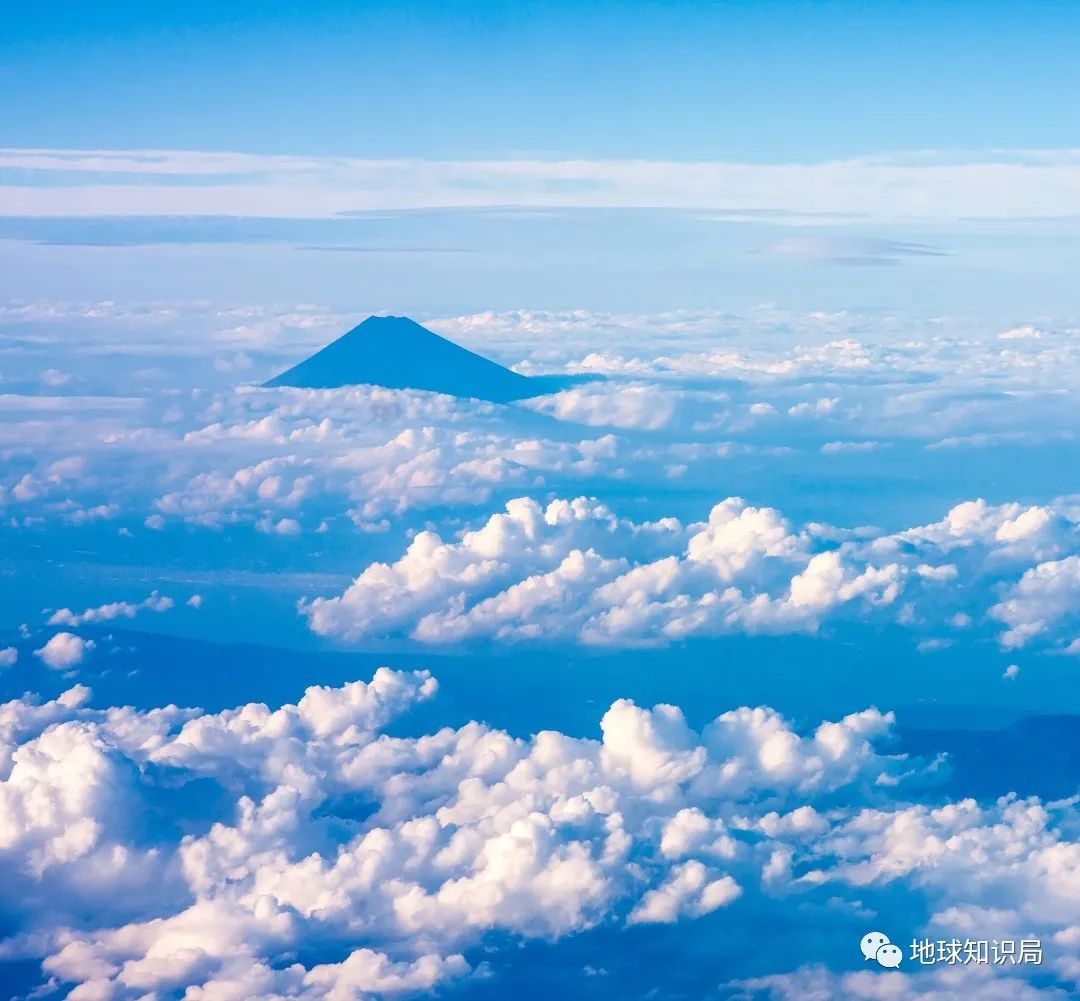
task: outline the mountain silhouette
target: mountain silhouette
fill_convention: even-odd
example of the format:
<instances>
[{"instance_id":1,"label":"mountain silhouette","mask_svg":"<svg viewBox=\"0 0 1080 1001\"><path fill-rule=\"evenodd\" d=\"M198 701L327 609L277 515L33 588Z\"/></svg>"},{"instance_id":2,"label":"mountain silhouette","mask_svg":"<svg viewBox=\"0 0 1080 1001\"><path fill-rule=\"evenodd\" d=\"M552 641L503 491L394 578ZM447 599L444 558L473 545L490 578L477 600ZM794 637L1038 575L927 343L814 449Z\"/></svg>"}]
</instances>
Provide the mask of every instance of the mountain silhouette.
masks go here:
<instances>
[{"instance_id":1,"label":"mountain silhouette","mask_svg":"<svg viewBox=\"0 0 1080 1001\"><path fill-rule=\"evenodd\" d=\"M266 383L267 387L331 388L359 384L372 384L395 389L415 389L503 403L551 392L567 380L546 378L529 379L448 340L405 317L372 316L308 358Z\"/></svg>"}]
</instances>

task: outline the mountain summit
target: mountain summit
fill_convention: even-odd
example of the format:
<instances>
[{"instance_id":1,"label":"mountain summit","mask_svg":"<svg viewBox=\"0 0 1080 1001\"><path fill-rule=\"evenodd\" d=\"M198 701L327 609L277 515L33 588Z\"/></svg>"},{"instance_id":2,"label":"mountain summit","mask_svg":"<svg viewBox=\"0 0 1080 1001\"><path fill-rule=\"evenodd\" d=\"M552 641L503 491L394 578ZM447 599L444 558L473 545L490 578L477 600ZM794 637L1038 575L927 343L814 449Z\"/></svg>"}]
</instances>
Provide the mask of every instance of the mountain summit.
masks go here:
<instances>
[{"instance_id":1,"label":"mountain summit","mask_svg":"<svg viewBox=\"0 0 1080 1001\"><path fill-rule=\"evenodd\" d=\"M357 384L372 384L395 389L417 389L502 403L537 395L549 391L544 380L534 380L516 373L446 339L405 317L372 316L310 357L268 382L268 387L332 388Z\"/></svg>"}]
</instances>

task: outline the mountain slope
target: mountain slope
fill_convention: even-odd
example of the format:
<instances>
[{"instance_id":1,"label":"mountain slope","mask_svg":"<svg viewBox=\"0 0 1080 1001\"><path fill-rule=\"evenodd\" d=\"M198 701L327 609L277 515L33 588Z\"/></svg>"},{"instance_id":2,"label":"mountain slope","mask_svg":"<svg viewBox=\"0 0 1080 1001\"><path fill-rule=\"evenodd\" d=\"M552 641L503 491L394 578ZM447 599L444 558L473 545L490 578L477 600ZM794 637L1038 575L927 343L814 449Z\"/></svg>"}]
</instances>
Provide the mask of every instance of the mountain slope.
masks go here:
<instances>
[{"instance_id":1,"label":"mountain slope","mask_svg":"<svg viewBox=\"0 0 1080 1001\"><path fill-rule=\"evenodd\" d=\"M405 317L373 316L311 356L267 383L269 387L331 388L356 384L373 384L394 389L418 389L496 402L508 402L550 391L526 377L513 372L438 335Z\"/></svg>"}]
</instances>

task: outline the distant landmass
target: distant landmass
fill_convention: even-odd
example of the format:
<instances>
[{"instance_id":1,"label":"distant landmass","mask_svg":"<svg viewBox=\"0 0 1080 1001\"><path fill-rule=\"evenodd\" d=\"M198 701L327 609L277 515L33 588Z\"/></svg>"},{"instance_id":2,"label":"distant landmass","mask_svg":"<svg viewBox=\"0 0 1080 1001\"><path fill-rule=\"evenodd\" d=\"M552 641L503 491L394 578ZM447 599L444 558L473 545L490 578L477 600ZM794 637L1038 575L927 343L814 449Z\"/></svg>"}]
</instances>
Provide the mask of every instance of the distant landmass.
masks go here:
<instances>
[{"instance_id":1,"label":"distant landmass","mask_svg":"<svg viewBox=\"0 0 1080 1001\"><path fill-rule=\"evenodd\" d=\"M553 376L527 377L514 372L435 333L406 317L372 316L308 358L266 383L267 387L332 388L360 384L371 384L394 389L416 389L500 403L506 403L557 391L582 380L574 377Z\"/></svg>"}]
</instances>

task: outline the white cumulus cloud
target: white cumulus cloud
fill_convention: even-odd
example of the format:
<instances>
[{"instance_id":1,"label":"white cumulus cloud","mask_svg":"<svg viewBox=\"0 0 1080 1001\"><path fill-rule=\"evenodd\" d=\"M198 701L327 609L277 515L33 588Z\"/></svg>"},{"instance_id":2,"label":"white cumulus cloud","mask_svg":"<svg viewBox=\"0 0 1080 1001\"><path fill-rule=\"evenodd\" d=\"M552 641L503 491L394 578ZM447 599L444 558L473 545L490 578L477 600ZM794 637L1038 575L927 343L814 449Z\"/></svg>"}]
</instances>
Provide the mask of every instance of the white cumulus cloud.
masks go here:
<instances>
[{"instance_id":1,"label":"white cumulus cloud","mask_svg":"<svg viewBox=\"0 0 1080 1001\"><path fill-rule=\"evenodd\" d=\"M63 631L55 634L40 648L33 652L38 657L49 667L58 670L73 667L82 662L87 652L94 649L96 643L69 632Z\"/></svg>"}]
</instances>

